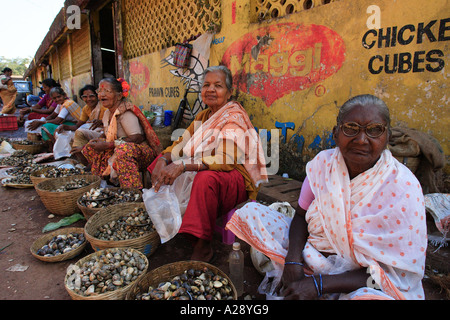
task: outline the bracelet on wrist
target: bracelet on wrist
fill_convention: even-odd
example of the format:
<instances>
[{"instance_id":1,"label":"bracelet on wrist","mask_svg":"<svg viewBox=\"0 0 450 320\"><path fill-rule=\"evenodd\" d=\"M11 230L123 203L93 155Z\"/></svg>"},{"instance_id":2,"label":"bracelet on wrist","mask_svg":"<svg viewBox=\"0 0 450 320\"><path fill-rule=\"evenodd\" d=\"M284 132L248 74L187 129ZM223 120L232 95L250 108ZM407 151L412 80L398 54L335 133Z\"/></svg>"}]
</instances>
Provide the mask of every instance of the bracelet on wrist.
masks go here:
<instances>
[{"instance_id":1,"label":"bracelet on wrist","mask_svg":"<svg viewBox=\"0 0 450 320\"><path fill-rule=\"evenodd\" d=\"M286 264L284 265L298 265L303 267L304 265L303 263L297 262L293 262L289 261L284 263Z\"/></svg>"},{"instance_id":2,"label":"bracelet on wrist","mask_svg":"<svg viewBox=\"0 0 450 320\"><path fill-rule=\"evenodd\" d=\"M182 162L183 168L183 173L186 172L186 165L184 161L185 160L180 161Z\"/></svg>"},{"instance_id":3,"label":"bracelet on wrist","mask_svg":"<svg viewBox=\"0 0 450 320\"><path fill-rule=\"evenodd\" d=\"M319 298L322 297L323 293L323 281L322 276L323 275L319 274L319 285L317 282L316 278L313 276L315 275L307 276L312 278L317 291L317 294Z\"/></svg>"},{"instance_id":4,"label":"bracelet on wrist","mask_svg":"<svg viewBox=\"0 0 450 320\"><path fill-rule=\"evenodd\" d=\"M167 166L169 163L169 162L166 158L161 156L161 157L157 159L159 160L164 160Z\"/></svg>"}]
</instances>

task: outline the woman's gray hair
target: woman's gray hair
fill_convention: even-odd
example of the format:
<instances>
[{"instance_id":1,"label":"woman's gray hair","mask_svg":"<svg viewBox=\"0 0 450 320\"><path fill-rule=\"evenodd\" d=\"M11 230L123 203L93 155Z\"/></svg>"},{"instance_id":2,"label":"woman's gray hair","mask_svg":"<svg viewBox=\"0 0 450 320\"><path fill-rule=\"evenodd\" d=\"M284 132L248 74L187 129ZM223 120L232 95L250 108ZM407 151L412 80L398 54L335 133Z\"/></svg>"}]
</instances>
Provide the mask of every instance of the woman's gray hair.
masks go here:
<instances>
[{"instance_id":1,"label":"woman's gray hair","mask_svg":"<svg viewBox=\"0 0 450 320\"><path fill-rule=\"evenodd\" d=\"M220 65L218 66L212 66L205 69L203 76L206 77L207 73L212 72L220 71L224 73L225 75L226 81L226 85L228 89L228 90L232 91L233 89L233 78L231 72L226 66Z\"/></svg>"},{"instance_id":2,"label":"woman's gray hair","mask_svg":"<svg viewBox=\"0 0 450 320\"><path fill-rule=\"evenodd\" d=\"M50 96L55 93L58 94L65 96L67 96L67 95L62 87L53 87L50 91Z\"/></svg>"},{"instance_id":3,"label":"woman's gray hair","mask_svg":"<svg viewBox=\"0 0 450 320\"><path fill-rule=\"evenodd\" d=\"M123 93L123 88L121 83L116 79L111 77L108 77L103 79L99 82L106 82L110 84L111 84L113 90L118 93Z\"/></svg>"},{"instance_id":4,"label":"woman's gray hair","mask_svg":"<svg viewBox=\"0 0 450 320\"><path fill-rule=\"evenodd\" d=\"M341 107L338 114L337 119L337 123L338 125L343 123L343 120L346 114L351 111L354 107L359 105L363 106L370 105L376 107L384 118L386 122L387 128L390 129L390 114L389 109L385 103L380 99L375 96L368 94L359 95L352 98L345 102Z\"/></svg>"}]
</instances>

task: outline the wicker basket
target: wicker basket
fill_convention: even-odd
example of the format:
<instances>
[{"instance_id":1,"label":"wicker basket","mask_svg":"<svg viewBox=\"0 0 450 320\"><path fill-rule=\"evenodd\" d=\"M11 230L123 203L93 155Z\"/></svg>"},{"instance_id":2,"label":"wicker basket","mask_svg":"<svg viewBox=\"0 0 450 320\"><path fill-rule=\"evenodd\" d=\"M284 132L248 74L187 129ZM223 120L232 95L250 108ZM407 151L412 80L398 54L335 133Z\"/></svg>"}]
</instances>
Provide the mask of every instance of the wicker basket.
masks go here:
<instances>
[{"instance_id":1,"label":"wicker basket","mask_svg":"<svg viewBox=\"0 0 450 320\"><path fill-rule=\"evenodd\" d=\"M25 145L17 143L12 142L12 147L16 150L24 150L30 153L31 154L37 154L42 152L44 148L44 144L40 142L34 142L33 144L29 145Z\"/></svg>"},{"instance_id":2,"label":"wicker basket","mask_svg":"<svg viewBox=\"0 0 450 320\"><path fill-rule=\"evenodd\" d=\"M81 211L86 219L87 220L91 219L89 218L91 217L104 208L89 208L81 204L80 199L81 201L82 194L79 199L77 201L77 205L78 207ZM136 193L140 194L140 198L142 202L142 191L138 189L121 189L124 190L132 190ZM115 187L111 188L109 189L111 190L118 190L121 188Z\"/></svg>"},{"instance_id":3,"label":"wicker basket","mask_svg":"<svg viewBox=\"0 0 450 320\"><path fill-rule=\"evenodd\" d=\"M201 269L205 266L214 273L219 275L227 279L232 290L233 294L233 300L237 300L237 292L235 287L230 278L220 269L208 263L199 261L182 261L164 265L149 272L142 278L134 283L134 284L126 296L125 300L135 300L136 296L140 293L148 292L148 288L151 286L156 288L160 283L169 281L176 276L181 274L190 269Z\"/></svg>"},{"instance_id":4,"label":"wicker basket","mask_svg":"<svg viewBox=\"0 0 450 320\"><path fill-rule=\"evenodd\" d=\"M123 247L132 248L138 250L147 256L153 254L161 242L158 233L154 231L137 238L118 241L113 241L101 240L93 236L97 232L97 228L109 222L114 221L137 208L141 208L146 209L144 203L123 203L103 208L89 219L84 228L86 238L90 243L93 249L97 251L109 248Z\"/></svg>"},{"instance_id":5,"label":"wicker basket","mask_svg":"<svg viewBox=\"0 0 450 320\"><path fill-rule=\"evenodd\" d=\"M34 186L43 181L46 181L55 178L45 178L41 177L41 174L45 173L51 169L47 167L40 170L34 172L30 174L30 178L33 183Z\"/></svg>"},{"instance_id":6,"label":"wicker basket","mask_svg":"<svg viewBox=\"0 0 450 320\"><path fill-rule=\"evenodd\" d=\"M92 188L96 188L100 186L101 178L94 175L76 175L72 176L47 180L34 185L37 192L48 211L56 215L64 216L68 216L78 212L77 203L78 198L84 193L88 191ZM78 189L62 192L51 192L54 190L77 178L83 178L90 182L89 185Z\"/></svg>"},{"instance_id":7,"label":"wicker basket","mask_svg":"<svg viewBox=\"0 0 450 320\"><path fill-rule=\"evenodd\" d=\"M41 142L42 140L41 135L36 133L27 133L27 139L28 141L37 142Z\"/></svg>"},{"instance_id":8,"label":"wicker basket","mask_svg":"<svg viewBox=\"0 0 450 320\"><path fill-rule=\"evenodd\" d=\"M84 241L84 243L74 250L57 256L49 257L42 256L37 254L37 251L45 245L54 237L58 235L66 235L72 233L84 233L84 228L65 228L63 229L57 230L47 234L37 239L32 245L30 249L32 255L36 258L42 261L47 262L58 262L68 260L73 258L79 255L87 245L87 240Z\"/></svg>"},{"instance_id":9,"label":"wicker basket","mask_svg":"<svg viewBox=\"0 0 450 320\"><path fill-rule=\"evenodd\" d=\"M146 265L142 273L136 280L125 287L116 290L93 296L83 296L76 293L67 286L68 279L71 275L68 270L65 277L64 284L67 291L73 300L123 300L131 288L145 276L147 272L149 263L147 258L141 252L137 251L142 258L145 260ZM81 267L84 262L89 260L96 256L104 255L104 250L93 253L79 260L74 266ZM116 249L121 250L121 247ZM131 250L135 251L137 250L132 249ZM67 269L70 270L70 267Z\"/></svg>"}]
</instances>

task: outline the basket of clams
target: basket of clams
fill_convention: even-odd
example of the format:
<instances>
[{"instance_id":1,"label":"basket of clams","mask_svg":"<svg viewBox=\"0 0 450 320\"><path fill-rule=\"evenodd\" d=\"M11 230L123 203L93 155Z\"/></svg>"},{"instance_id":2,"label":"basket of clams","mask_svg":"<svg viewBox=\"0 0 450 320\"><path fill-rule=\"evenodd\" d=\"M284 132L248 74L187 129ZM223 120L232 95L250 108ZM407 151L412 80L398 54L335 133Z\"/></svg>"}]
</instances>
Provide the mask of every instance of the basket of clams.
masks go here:
<instances>
[{"instance_id":1,"label":"basket of clams","mask_svg":"<svg viewBox=\"0 0 450 320\"><path fill-rule=\"evenodd\" d=\"M138 250L147 256L152 255L160 244L161 240L152 223L143 202L139 203L125 203L109 206L102 209L90 218L84 228L86 237L95 251L109 248L120 247L132 248Z\"/></svg>"},{"instance_id":2,"label":"basket of clams","mask_svg":"<svg viewBox=\"0 0 450 320\"><path fill-rule=\"evenodd\" d=\"M12 147L16 150L24 150L30 153L31 154L36 154L41 153L44 148L44 144L41 142L32 141L28 140L17 140L11 142Z\"/></svg>"},{"instance_id":3,"label":"basket of clams","mask_svg":"<svg viewBox=\"0 0 450 320\"><path fill-rule=\"evenodd\" d=\"M36 171L42 170L42 169L48 167L45 165L33 164L30 164L11 168L6 170L7 178L2 179L2 185L6 187L21 188L33 188L33 183L31 179L31 175Z\"/></svg>"},{"instance_id":4,"label":"basket of clams","mask_svg":"<svg viewBox=\"0 0 450 320\"><path fill-rule=\"evenodd\" d=\"M68 168L50 166L41 169L30 174L30 178L33 184L36 185L41 182L51 179L60 178L76 175L82 175L86 174L85 170L81 168L73 167L75 168Z\"/></svg>"},{"instance_id":5,"label":"basket of clams","mask_svg":"<svg viewBox=\"0 0 450 320\"><path fill-rule=\"evenodd\" d=\"M114 187L110 188L93 188L83 194L77 201L77 205L87 220L102 209L112 205L123 203L134 202L143 202L142 192L138 189L125 189Z\"/></svg>"},{"instance_id":6,"label":"basket of clams","mask_svg":"<svg viewBox=\"0 0 450 320\"><path fill-rule=\"evenodd\" d=\"M31 252L34 257L42 261L49 262L58 262L74 258L80 254L86 246L87 242L84 235L84 228L65 228L63 229L57 230L47 234L37 239L32 245L30 249Z\"/></svg>"},{"instance_id":7,"label":"basket of clams","mask_svg":"<svg viewBox=\"0 0 450 320\"><path fill-rule=\"evenodd\" d=\"M98 188L101 182L101 177L93 175L77 175L56 179L52 179L41 182L34 186L36 190L47 210L56 215L63 216L68 216L78 212L77 201L82 194L93 188Z\"/></svg>"},{"instance_id":8,"label":"basket of clams","mask_svg":"<svg viewBox=\"0 0 450 320\"><path fill-rule=\"evenodd\" d=\"M131 248L112 248L99 251L91 254L81 259L76 263L68 267L65 278L65 288L73 300L123 300L134 283L138 282L146 273L148 269L148 259L140 252Z\"/></svg>"},{"instance_id":9,"label":"basket of clams","mask_svg":"<svg viewBox=\"0 0 450 320\"><path fill-rule=\"evenodd\" d=\"M208 263L199 261L181 261L173 263L167 264L153 270L148 273L133 285L126 297L127 300L237 300L237 292L235 286L227 275L220 269Z\"/></svg>"}]
</instances>

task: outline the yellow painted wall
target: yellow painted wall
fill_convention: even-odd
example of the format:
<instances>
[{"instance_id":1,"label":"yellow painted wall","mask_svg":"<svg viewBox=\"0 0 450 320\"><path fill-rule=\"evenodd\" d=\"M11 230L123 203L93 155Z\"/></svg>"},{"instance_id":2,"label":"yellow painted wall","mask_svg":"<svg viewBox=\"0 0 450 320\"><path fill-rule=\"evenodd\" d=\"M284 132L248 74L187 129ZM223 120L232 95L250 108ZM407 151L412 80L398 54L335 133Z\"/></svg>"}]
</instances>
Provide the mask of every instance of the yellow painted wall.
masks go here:
<instances>
[{"instance_id":1,"label":"yellow painted wall","mask_svg":"<svg viewBox=\"0 0 450 320\"><path fill-rule=\"evenodd\" d=\"M216 35L211 48L210 65L227 64L239 79L235 79L238 98L250 114L253 124L260 129L286 128L286 139L298 143L298 151L307 158L314 156L319 150L331 145L330 136L339 107L349 98L359 94L370 93L382 98L391 110L392 126L403 125L421 130L434 136L440 143L446 155L450 155L450 146L448 141L450 92L449 88L450 0L438 0L426 2L419 0L341 0L280 18L256 23L250 23L251 0L227 1L222 1L222 30ZM140 87L130 98L136 104L147 108L152 104L166 104L166 109L175 110L184 90L183 84L169 72L177 69L161 62L170 55L174 48L168 49L127 61L128 69L126 73L132 85ZM369 30L367 23L373 20L373 11L366 12L371 5L376 5L380 10L380 29ZM393 59L403 62L394 69ZM163 88L163 96L158 96L158 88ZM377 36L382 33L379 49ZM384 63L389 59L387 73ZM382 39L390 31L390 37Z\"/></svg>"}]
</instances>

